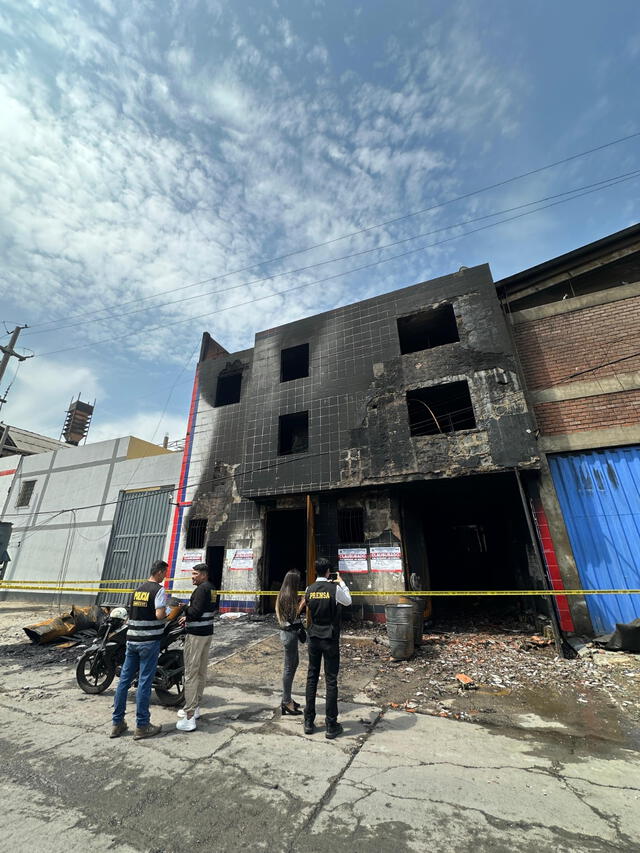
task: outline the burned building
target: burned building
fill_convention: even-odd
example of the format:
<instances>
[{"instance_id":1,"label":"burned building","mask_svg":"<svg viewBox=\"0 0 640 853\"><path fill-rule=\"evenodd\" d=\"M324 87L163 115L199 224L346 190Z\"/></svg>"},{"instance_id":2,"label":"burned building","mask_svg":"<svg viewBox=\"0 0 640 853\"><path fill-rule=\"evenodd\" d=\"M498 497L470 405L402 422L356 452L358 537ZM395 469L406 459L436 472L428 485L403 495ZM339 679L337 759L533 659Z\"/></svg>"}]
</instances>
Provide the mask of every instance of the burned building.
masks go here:
<instances>
[{"instance_id":1,"label":"burned building","mask_svg":"<svg viewBox=\"0 0 640 853\"><path fill-rule=\"evenodd\" d=\"M530 587L533 550L517 473L538 467L535 441L510 339L488 266L481 265L256 334L254 348L229 354L205 332L196 375L169 557L173 588L184 588L192 562L206 560L218 588L235 592L221 598L221 610L271 608L274 599L256 597L256 591L278 589L286 570L297 567L304 577L309 543L339 567L352 590L370 593L355 599L355 607L370 617L381 618L386 598L371 593L405 591L411 574L416 574L423 589L508 589Z\"/></svg>"}]
</instances>

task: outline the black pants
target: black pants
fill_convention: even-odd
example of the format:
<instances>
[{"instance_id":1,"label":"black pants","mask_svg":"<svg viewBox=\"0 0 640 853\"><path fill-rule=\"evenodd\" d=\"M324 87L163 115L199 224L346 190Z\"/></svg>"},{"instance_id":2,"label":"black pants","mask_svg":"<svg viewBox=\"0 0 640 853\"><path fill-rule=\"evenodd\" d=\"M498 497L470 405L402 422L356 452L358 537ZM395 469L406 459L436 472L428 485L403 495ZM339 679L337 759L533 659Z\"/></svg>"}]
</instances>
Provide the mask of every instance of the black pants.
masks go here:
<instances>
[{"instance_id":1,"label":"black pants","mask_svg":"<svg viewBox=\"0 0 640 853\"><path fill-rule=\"evenodd\" d=\"M328 728L336 725L338 716L337 695L337 683L340 661L339 638L322 639L308 636L308 669L306 687L306 705L304 713L305 720L312 722L315 720L316 710L315 705L317 688L322 660L324 660L324 669L326 685L326 724Z\"/></svg>"}]
</instances>

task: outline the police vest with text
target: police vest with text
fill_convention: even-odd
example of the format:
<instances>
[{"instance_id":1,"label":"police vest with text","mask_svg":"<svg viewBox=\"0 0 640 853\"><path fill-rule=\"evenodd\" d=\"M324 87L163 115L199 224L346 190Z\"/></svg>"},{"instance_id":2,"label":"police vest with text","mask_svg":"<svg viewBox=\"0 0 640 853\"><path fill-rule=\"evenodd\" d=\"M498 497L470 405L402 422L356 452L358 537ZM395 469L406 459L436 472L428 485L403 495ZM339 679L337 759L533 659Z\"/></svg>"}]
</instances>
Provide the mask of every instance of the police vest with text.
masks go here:
<instances>
[{"instance_id":1,"label":"police vest with text","mask_svg":"<svg viewBox=\"0 0 640 853\"><path fill-rule=\"evenodd\" d=\"M155 598L161 588L160 584L151 581L147 581L139 586L134 592L127 629L127 640L131 642L159 641L164 631L165 622L156 618Z\"/></svg>"},{"instance_id":2,"label":"police vest with text","mask_svg":"<svg viewBox=\"0 0 640 853\"><path fill-rule=\"evenodd\" d=\"M340 633L341 607L336 600L336 584L328 581L318 581L308 587L305 594L305 598L310 616L310 622L308 630L309 637L322 639L338 638Z\"/></svg>"}]
</instances>

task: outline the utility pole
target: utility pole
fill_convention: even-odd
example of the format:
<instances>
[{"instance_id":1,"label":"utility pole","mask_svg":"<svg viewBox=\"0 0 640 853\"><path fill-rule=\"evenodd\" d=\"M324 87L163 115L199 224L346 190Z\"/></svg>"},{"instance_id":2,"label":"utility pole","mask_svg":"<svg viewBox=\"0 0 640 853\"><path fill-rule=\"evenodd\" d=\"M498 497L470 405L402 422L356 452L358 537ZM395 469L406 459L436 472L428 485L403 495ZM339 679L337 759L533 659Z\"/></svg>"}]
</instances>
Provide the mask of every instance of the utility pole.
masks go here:
<instances>
[{"instance_id":1,"label":"utility pole","mask_svg":"<svg viewBox=\"0 0 640 853\"><path fill-rule=\"evenodd\" d=\"M4 346L0 345L0 351L4 354L0 363L0 383L1 383L8 364L11 357L15 357L21 362L33 356L25 356L21 355L15 351L15 346L21 331L27 327L27 325L22 326L16 326L13 331L8 345ZM6 398L0 397L0 405L6 402Z\"/></svg>"}]
</instances>

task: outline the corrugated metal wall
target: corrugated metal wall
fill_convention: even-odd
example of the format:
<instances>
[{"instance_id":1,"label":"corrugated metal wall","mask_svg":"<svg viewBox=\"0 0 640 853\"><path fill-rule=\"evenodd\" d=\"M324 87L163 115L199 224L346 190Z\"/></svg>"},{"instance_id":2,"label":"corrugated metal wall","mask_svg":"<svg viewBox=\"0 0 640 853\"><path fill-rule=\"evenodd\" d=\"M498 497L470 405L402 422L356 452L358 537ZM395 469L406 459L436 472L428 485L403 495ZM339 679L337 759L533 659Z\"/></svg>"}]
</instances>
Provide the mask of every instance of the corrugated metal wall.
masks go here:
<instances>
[{"instance_id":1,"label":"corrugated metal wall","mask_svg":"<svg viewBox=\"0 0 640 853\"><path fill-rule=\"evenodd\" d=\"M103 580L147 579L151 564L156 560L162 558L168 528L172 488L156 490L121 492L116 509L112 534L103 570ZM101 593L97 603L129 605L130 593Z\"/></svg>"},{"instance_id":2,"label":"corrugated metal wall","mask_svg":"<svg viewBox=\"0 0 640 853\"><path fill-rule=\"evenodd\" d=\"M626 447L561 454L549 456L549 463L583 588L588 589L607 588L621 589L640 588L640 446ZM592 622L597 633L604 633L614 630L616 622L628 622L640 616L640 596L620 595L616 596L587 596L587 602Z\"/></svg>"}]
</instances>

